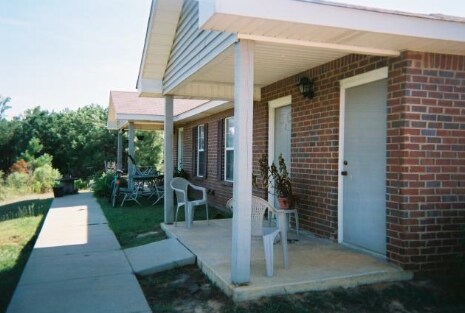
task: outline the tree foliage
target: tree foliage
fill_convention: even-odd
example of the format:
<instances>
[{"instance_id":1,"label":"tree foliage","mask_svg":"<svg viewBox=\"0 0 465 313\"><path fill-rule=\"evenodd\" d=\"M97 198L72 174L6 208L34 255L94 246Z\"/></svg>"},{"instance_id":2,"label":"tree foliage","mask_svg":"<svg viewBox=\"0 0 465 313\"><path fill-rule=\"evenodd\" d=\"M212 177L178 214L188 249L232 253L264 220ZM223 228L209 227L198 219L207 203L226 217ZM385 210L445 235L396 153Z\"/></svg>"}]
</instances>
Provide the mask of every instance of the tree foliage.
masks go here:
<instances>
[{"instance_id":1,"label":"tree foliage","mask_svg":"<svg viewBox=\"0 0 465 313\"><path fill-rule=\"evenodd\" d=\"M20 159L24 159L31 167L32 171L51 161L54 168L58 169L63 175L70 175L83 178L87 178L94 175L98 171L102 169L104 160L115 159L116 155L116 132L111 132L106 129L107 110L97 105L89 105L75 111L67 110L60 112L49 112L38 107L25 111L22 116L13 118L10 122L0 118L0 169L7 173L12 165Z\"/></svg>"},{"instance_id":2,"label":"tree foliage","mask_svg":"<svg viewBox=\"0 0 465 313\"><path fill-rule=\"evenodd\" d=\"M161 170L163 162L163 141L164 139L162 131L139 131L135 133L139 138L143 135L143 140L137 140L135 143L135 157L138 165L143 166L151 166Z\"/></svg>"},{"instance_id":3,"label":"tree foliage","mask_svg":"<svg viewBox=\"0 0 465 313\"><path fill-rule=\"evenodd\" d=\"M11 101L11 98L9 97L4 97L0 95L0 120L4 119L4 115L5 111L11 108L12 107L7 104Z\"/></svg>"}]
</instances>

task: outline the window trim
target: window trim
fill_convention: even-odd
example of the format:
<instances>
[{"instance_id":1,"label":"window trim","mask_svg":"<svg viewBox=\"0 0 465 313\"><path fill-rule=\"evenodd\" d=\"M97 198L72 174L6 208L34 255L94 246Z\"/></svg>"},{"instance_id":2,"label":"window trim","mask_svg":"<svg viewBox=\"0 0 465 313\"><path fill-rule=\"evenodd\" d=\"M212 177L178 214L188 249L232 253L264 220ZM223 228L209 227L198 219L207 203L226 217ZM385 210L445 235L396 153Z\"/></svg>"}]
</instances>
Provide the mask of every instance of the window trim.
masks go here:
<instances>
[{"instance_id":1,"label":"window trim","mask_svg":"<svg viewBox=\"0 0 465 313\"><path fill-rule=\"evenodd\" d=\"M199 172L200 168L199 156L200 152L204 152L204 163L206 158L205 153L206 155L205 148L205 124L202 124L197 126L197 136L196 141L197 139L196 152L196 177L201 177L201 178L205 177L205 173L201 176ZM202 136L203 140L203 145L201 149L200 148L200 140ZM203 133L201 137L200 134ZM205 166L203 170L205 171ZM200 131L201 129L202 131L201 133Z\"/></svg>"},{"instance_id":2,"label":"window trim","mask_svg":"<svg viewBox=\"0 0 465 313\"><path fill-rule=\"evenodd\" d=\"M178 170L182 170L183 169L184 149L184 142L183 144L184 138L184 128L180 127L182 128L178 128L178 136L177 141L178 139L177 145L178 143L177 152L177 166Z\"/></svg>"},{"instance_id":3,"label":"window trim","mask_svg":"<svg viewBox=\"0 0 465 313\"><path fill-rule=\"evenodd\" d=\"M228 162L227 153L229 151L233 151L234 154L234 143L232 147L227 147L227 142L228 142L227 138L228 134L228 121L233 120L234 122L234 116L231 116L224 119L224 177L223 181L233 183L234 181L234 176L232 180L227 178L227 166ZM232 166L234 171L234 163ZM235 124L233 127L235 128Z\"/></svg>"}]
</instances>

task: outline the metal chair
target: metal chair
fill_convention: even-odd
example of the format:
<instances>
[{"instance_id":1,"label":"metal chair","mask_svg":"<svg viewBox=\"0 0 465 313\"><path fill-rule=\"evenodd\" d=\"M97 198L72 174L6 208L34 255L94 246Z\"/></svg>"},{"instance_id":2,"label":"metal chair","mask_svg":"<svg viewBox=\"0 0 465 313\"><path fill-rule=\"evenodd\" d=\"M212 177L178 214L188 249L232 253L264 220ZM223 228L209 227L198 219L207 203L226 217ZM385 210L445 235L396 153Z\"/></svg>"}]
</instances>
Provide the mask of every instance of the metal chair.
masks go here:
<instances>
[{"instance_id":1,"label":"metal chair","mask_svg":"<svg viewBox=\"0 0 465 313\"><path fill-rule=\"evenodd\" d=\"M121 207L123 206L126 201L134 201L140 206L141 206L140 202L137 200L140 186L137 184L133 184L131 188L130 186L127 188L121 188L119 189L119 193L124 195L121 205Z\"/></svg>"},{"instance_id":2,"label":"metal chair","mask_svg":"<svg viewBox=\"0 0 465 313\"><path fill-rule=\"evenodd\" d=\"M171 180L170 184L171 188L175 191L177 201L177 205L175 217L175 226L177 226L177 221L179 209L183 205L185 210L185 215L186 227L190 229L193 219L194 213L194 209L196 206L205 205L206 209L206 214L207 222L209 225L207 194L206 188L194 185L185 179L180 177L176 177ZM197 200L188 200L188 187L202 192L202 198Z\"/></svg>"},{"instance_id":3,"label":"metal chair","mask_svg":"<svg viewBox=\"0 0 465 313\"><path fill-rule=\"evenodd\" d=\"M152 187L153 190L152 193L149 198L153 195L156 196L156 200L154 201L152 205L154 205L164 198L165 193L164 188L164 175L159 175L154 181Z\"/></svg>"},{"instance_id":4,"label":"metal chair","mask_svg":"<svg viewBox=\"0 0 465 313\"><path fill-rule=\"evenodd\" d=\"M268 277L273 277L274 257L274 247L273 249L274 242L278 234L280 234L280 229L276 227L263 227L265 213L268 212L268 218L275 210L275 208L265 200L256 196L252 196L251 221L251 234L252 238L263 238L263 243L265 258L266 269L266 273ZM233 211L234 203L231 197L226 204L226 208L228 208ZM288 256L283 256L286 258Z\"/></svg>"},{"instance_id":5,"label":"metal chair","mask_svg":"<svg viewBox=\"0 0 465 313\"><path fill-rule=\"evenodd\" d=\"M134 176L146 176L155 175L155 169L151 166L143 166L145 167L138 166L136 162L134 157L132 155L128 154L128 156L130 159L132 163L133 167L131 171Z\"/></svg>"}]
</instances>

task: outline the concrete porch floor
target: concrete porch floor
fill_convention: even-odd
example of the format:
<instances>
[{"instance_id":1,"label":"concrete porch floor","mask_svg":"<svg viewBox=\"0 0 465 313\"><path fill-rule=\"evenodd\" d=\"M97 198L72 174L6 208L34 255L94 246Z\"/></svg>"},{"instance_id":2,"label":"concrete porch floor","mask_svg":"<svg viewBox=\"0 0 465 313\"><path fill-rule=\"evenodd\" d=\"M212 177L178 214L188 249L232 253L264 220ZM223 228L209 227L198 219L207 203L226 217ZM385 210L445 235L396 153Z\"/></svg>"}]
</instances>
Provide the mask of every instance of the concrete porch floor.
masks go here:
<instances>
[{"instance_id":1,"label":"concrete porch floor","mask_svg":"<svg viewBox=\"0 0 465 313\"><path fill-rule=\"evenodd\" d=\"M274 277L266 277L263 245L261 240L252 240L251 273L251 280L248 286L236 286L231 284L230 273L230 267L232 223L230 218L220 220L210 220L210 226L204 221L194 221L191 229L187 229L182 222L178 226L162 224L163 229L169 237L176 238L197 257L197 264L204 273L220 288L236 302L257 299L264 296L277 295L317 290L323 290L338 287L349 287L380 282L408 280L412 278L412 273L404 271L398 267L367 254L352 250L332 242L301 233L298 241L288 244L289 269L283 269L282 252L280 244L274 245ZM289 238L296 238L296 234L290 233Z\"/></svg>"}]
</instances>

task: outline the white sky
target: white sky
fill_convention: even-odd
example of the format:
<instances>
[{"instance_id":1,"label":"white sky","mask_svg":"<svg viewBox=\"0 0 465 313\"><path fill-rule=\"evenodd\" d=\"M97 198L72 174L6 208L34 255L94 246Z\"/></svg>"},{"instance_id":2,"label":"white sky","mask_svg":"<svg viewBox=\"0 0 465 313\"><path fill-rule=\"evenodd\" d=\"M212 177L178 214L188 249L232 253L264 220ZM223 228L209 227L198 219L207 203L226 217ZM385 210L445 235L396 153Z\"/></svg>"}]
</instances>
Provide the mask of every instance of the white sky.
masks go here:
<instances>
[{"instance_id":1,"label":"white sky","mask_svg":"<svg viewBox=\"0 0 465 313\"><path fill-rule=\"evenodd\" d=\"M39 106L44 109L59 111L66 108L73 109L93 103L107 107L110 90L134 90L136 83L143 46L151 0L0 0L0 95L12 97L11 109L6 112L9 117L16 116L33 107ZM333 2L343 2L367 6L419 13L439 13L465 17L465 0L333 0Z\"/></svg>"}]
</instances>

